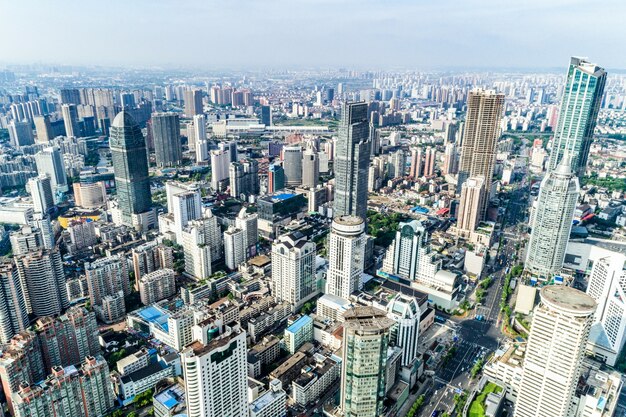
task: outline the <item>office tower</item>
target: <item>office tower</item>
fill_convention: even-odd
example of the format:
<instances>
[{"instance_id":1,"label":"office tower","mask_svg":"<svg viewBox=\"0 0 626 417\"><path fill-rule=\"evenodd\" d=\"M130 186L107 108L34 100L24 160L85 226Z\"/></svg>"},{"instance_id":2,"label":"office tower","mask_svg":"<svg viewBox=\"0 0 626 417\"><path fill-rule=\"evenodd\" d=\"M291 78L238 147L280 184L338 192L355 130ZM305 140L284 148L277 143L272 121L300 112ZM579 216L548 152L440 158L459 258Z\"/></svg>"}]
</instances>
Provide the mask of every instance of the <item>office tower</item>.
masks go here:
<instances>
[{"instance_id":1,"label":"office tower","mask_svg":"<svg viewBox=\"0 0 626 417\"><path fill-rule=\"evenodd\" d=\"M130 294L130 287L128 270L126 257L120 255L115 255L105 258L101 258L94 261L85 263L85 270L90 300L93 308L100 319L106 323L112 323L123 318L125 311L124 297Z\"/></svg>"},{"instance_id":2,"label":"office tower","mask_svg":"<svg viewBox=\"0 0 626 417\"><path fill-rule=\"evenodd\" d=\"M229 172L230 156L228 151L222 150L213 150L210 152L211 160L211 185L213 189L223 191L226 187L229 177Z\"/></svg>"},{"instance_id":3,"label":"office tower","mask_svg":"<svg viewBox=\"0 0 626 417\"><path fill-rule=\"evenodd\" d=\"M200 191L196 183L183 183L169 180L166 184L166 190L168 209L168 213L171 213L174 223L174 232L178 241L181 237L182 231L189 221L202 218L202 204Z\"/></svg>"},{"instance_id":4,"label":"office tower","mask_svg":"<svg viewBox=\"0 0 626 417\"><path fill-rule=\"evenodd\" d=\"M43 174L36 177L30 178L27 183L27 187L33 200L33 211L39 213L48 213L48 211L54 207L54 203L51 180L50 176Z\"/></svg>"},{"instance_id":5,"label":"office tower","mask_svg":"<svg viewBox=\"0 0 626 417\"><path fill-rule=\"evenodd\" d=\"M390 155L389 172L389 178L403 177L404 175L406 160L403 150L399 150Z\"/></svg>"},{"instance_id":6,"label":"office tower","mask_svg":"<svg viewBox=\"0 0 626 417\"><path fill-rule=\"evenodd\" d=\"M590 147L604 91L607 75L604 69L581 58L571 57L565 87L563 92L559 114L549 159L548 169L553 171L568 152L572 161L572 171L579 176L584 176Z\"/></svg>"},{"instance_id":7,"label":"office tower","mask_svg":"<svg viewBox=\"0 0 626 417\"><path fill-rule=\"evenodd\" d=\"M290 302L296 311L303 304L317 294L316 285L316 244L310 241L301 233L296 231L288 234L281 235L273 242L271 255L272 265L272 295L276 300Z\"/></svg>"},{"instance_id":8,"label":"office tower","mask_svg":"<svg viewBox=\"0 0 626 417\"><path fill-rule=\"evenodd\" d=\"M258 240L258 215L255 213L249 213L245 207L242 208L235 219L235 227L242 230L245 235L246 255L247 259L256 255L256 247Z\"/></svg>"},{"instance_id":9,"label":"office tower","mask_svg":"<svg viewBox=\"0 0 626 417\"><path fill-rule=\"evenodd\" d=\"M231 226L224 233L224 254L226 267L232 270L236 270L238 266L246 260L246 235L241 229Z\"/></svg>"},{"instance_id":10,"label":"office tower","mask_svg":"<svg viewBox=\"0 0 626 417\"><path fill-rule=\"evenodd\" d=\"M389 258L384 260L390 264L385 267L390 273L412 281L420 280L423 274L432 275L430 258L431 258L428 233L420 221L416 220L399 223L397 233L394 241L388 250Z\"/></svg>"},{"instance_id":11,"label":"office tower","mask_svg":"<svg viewBox=\"0 0 626 417\"><path fill-rule=\"evenodd\" d=\"M152 136L154 141L155 157L157 167L176 167L182 164L182 145L180 137L180 123L178 114L172 113L154 113L151 118L152 130Z\"/></svg>"},{"instance_id":12,"label":"office tower","mask_svg":"<svg viewBox=\"0 0 626 417\"><path fill-rule=\"evenodd\" d=\"M293 146L287 146L283 148L283 165L285 181L286 186L294 187L302 184L302 149L300 145Z\"/></svg>"},{"instance_id":13,"label":"office tower","mask_svg":"<svg viewBox=\"0 0 626 417\"><path fill-rule=\"evenodd\" d=\"M63 194L69 190L66 173L63 161L63 157L57 148L49 147L35 154L35 158L38 174L41 175L47 174L50 178L55 204L61 202Z\"/></svg>"},{"instance_id":14,"label":"office tower","mask_svg":"<svg viewBox=\"0 0 626 417\"><path fill-rule=\"evenodd\" d=\"M452 174L456 174L458 171L458 157L456 145L455 143L447 143L445 147L444 156L444 162L442 172L445 175Z\"/></svg>"},{"instance_id":15,"label":"office tower","mask_svg":"<svg viewBox=\"0 0 626 417\"><path fill-rule=\"evenodd\" d=\"M232 197L239 198L246 201L248 197L258 194L259 192L258 162L253 159L247 158L239 162L231 162L229 167L230 189L230 193Z\"/></svg>"},{"instance_id":16,"label":"office tower","mask_svg":"<svg viewBox=\"0 0 626 417\"><path fill-rule=\"evenodd\" d=\"M476 229L481 219L481 211L483 200L487 198L487 193L485 189L484 177L471 177L466 180L462 187L457 218L457 228L464 232L472 232Z\"/></svg>"},{"instance_id":17,"label":"office tower","mask_svg":"<svg viewBox=\"0 0 626 417\"><path fill-rule=\"evenodd\" d=\"M354 216L336 216L332 223L329 239L329 267L327 273L327 286L326 293L348 300L351 294L360 289L365 260L364 257L367 238L365 234L365 223L362 218Z\"/></svg>"},{"instance_id":18,"label":"office tower","mask_svg":"<svg viewBox=\"0 0 626 417\"><path fill-rule=\"evenodd\" d=\"M80 127L79 125L78 114L76 105L72 104L62 104L62 115L64 123L67 138L68 137L81 137Z\"/></svg>"},{"instance_id":19,"label":"office tower","mask_svg":"<svg viewBox=\"0 0 626 417\"><path fill-rule=\"evenodd\" d=\"M421 148L419 149L413 148L411 151L411 158L410 175L413 179L417 179L423 175L422 166L422 152Z\"/></svg>"},{"instance_id":20,"label":"office tower","mask_svg":"<svg viewBox=\"0 0 626 417\"><path fill-rule=\"evenodd\" d=\"M316 150L310 145L309 145L302 155L303 156L302 163L302 186L305 187L316 188L319 182L320 163L318 154Z\"/></svg>"},{"instance_id":21,"label":"office tower","mask_svg":"<svg viewBox=\"0 0 626 417\"><path fill-rule=\"evenodd\" d=\"M421 314L419 305L415 298L401 294L397 294L389 303L387 307L387 317L394 320L395 324L391 330L391 342L402 349L402 357L401 361L402 365L408 367L412 366L419 355L418 350L419 343L418 342L420 319Z\"/></svg>"},{"instance_id":22,"label":"office tower","mask_svg":"<svg viewBox=\"0 0 626 417\"><path fill-rule=\"evenodd\" d=\"M120 97L120 106L124 109L131 109L136 107L136 102L134 94L133 94L129 92L120 92L119 99Z\"/></svg>"},{"instance_id":23,"label":"office tower","mask_svg":"<svg viewBox=\"0 0 626 417\"><path fill-rule=\"evenodd\" d=\"M173 250L171 247L161 244L156 241L150 241L134 248L133 247L132 254L133 269L135 277L135 288L139 289L139 279L143 276L154 271L166 268L173 269Z\"/></svg>"},{"instance_id":24,"label":"office tower","mask_svg":"<svg viewBox=\"0 0 626 417\"><path fill-rule=\"evenodd\" d=\"M424 176L428 177L432 177L435 173L436 153L436 149L432 147L428 147L426 150L425 155Z\"/></svg>"},{"instance_id":25,"label":"office tower","mask_svg":"<svg viewBox=\"0 0 626 417\"><path fill-rule=\"evenodd\" d=\"M581 366L590 329L597 303L590 296L574 288L558 285L548 285L540 290L541 302L535 309L524 360L522 376L515 408L515 417L565 417L570 415L573 400L581 372Z\"/></svg>"},{"instance_id":26,"label":"office tower","mask_svg":"<svg viewBox=\"0 0 626 417\"><path fill-rule=\"evenodd\" d=\"M26 304L27 311L38 317L61 314L69 305L65 288L65 278L61 256L57 249L47 250L41 249L14 257L19 275Z\"/></svg>"},{"instance_id":27,"label":"office tower","mask_svg":"<svg viewBox=\"0 0 626 417\"><path fill-rule=\"evenodd\" d=\"M559 273L562 266L571 229L573 216L579 192L579 181L572 171L570 156L566 155L555 170L549 172L542 181L536 205L531 222L531 234L529 242L525 267L532 274L545 279L551 279L553 274Z\"/></svg>"},{"instance_id":28,"label":"office tower","mask_svg":"<svg viewBox=\"0 0 626 417\"><path fill-rule=\"evenodd\" d=\"M0 380L2 383L4 394L8 404L9 412L13 414L13 402L11 397L13 393L17 391L23 382L32 383L38 382L43 380L47 374L42 357L39 339L34 331L26 330L16 335L10 340L9 344L4 346L0 353Z\"/></svg>"},{"instance_id":29,"label":"office tower","mask_svg":"<svg viewBox=\"0 0 626 417\"><path fill-rule=\"evenodd\" d=\"M15 120L8 123L7 127L9 132L10 143L13 147L17 147L26 146L34 144L34 139L32 131L31 124L29 121L15 121Z\"/></svg>"},{"instance_id":30,"label":"office tower","mask_svg":"<svg viewBox=\"0 0 626 417\"><path fill-rule=\"evenodd\" d=\"M369 162L371 141L370 136L370 129L367 118L368 110L367 104L363 102L353 103L347 102L343 104L336 145L335 158L335 187L334 216L358 216L365 220L367 209L367 173Z\"/></svg>"},{"instance_id":31,"label":"office tower","mask_svg":"<svg viewBox=\"0 0 626 417\"><path fill-rule=\"evenodd\" d=\"M175 272L171 269L160 269L147 274L146 274L140 278L139 285L140 299L144 305L150 305L163 299L171 297L176 293Z\"/></svg>"},{"instance_id":32,"label":"office tower","mask_svg":"<svg viewBox=\"0 0 626 417\"><path fill-rule=\"evenodd\" d=\"M75 205L87 209L94 209L99 208L105 205L107 200L106 187L104 181L97 181L99 182L87 183L77 182L73 184L74 197Z\"/></svg>"},{"instance_id":33,"label":"office tower","mask_svg":"<svg viewBox=\"0 0 626 417\"><path fill-rule=\"evenodd\" d=\"M247 360L246 333L235 322L231 327L223 324L215 327L210 331L212 339L207 335L203 341L196 341L181 351L181 359L185 383L185 395L188 417L207 417L248 416L247 377Z\"/></svg>"},{"instance_id":34,"label":"office tower","mask_svg":"<svg viewBox=\"0 0 626 417\"><path fill-rule=\"evenodd\" d=\"M26 330L29 324L25 301L17 268L12 262L8 260L0 261L0 344L4 344L8 343L10 339L18 333Z\"/></svg>"},{"instance_id":35,"label":"office tower","mask_svg":"<svg viewBox=\"0 0 626 417\"><path fill-rule=\"evenodd\" d=\"M276 164L272 164L269 166L268 177L268 193L271 194L283 189L285 185L285 180L284 171L281 165Z\"/></svg>"},{"instance_id":36,"label":"office tower","mask_svg":"<svg viewBox=\"0 0 626 417\"><path fill-rule=\"evenodd\" d=\"M343 351L341 380L341 395L340 406L343 417L378 417L382 414L386 383L386 363L390 334L394 321L386 316L386 312L372 307L354 307L344 313Z\"/></svg>"},{"instance_id":37,"label":"office tower","mask_svg":"<svg viewBox=\"0 0 626 417\"><path fill-rule=\"evenodd\" d=\"M194 116L199 114L203 114L202 90L196 89L187 89L184 93L184 110L185 116L190 118Z\"/></svg>"},{"instance_id":38,"label":"office tower","mask_svg":"<svg viewBox=\"0 0 626 417\"><path fill-rule=\"evenodd\" d=\"M38 319L35 324L36 331L40 342L43 360L47 370L56 365L64 367L78 364L87 356L100 354L100 347L98 337L99 333L95 314L80 306L75 306L68 309L66 313L56 318L48 316Z\"/></svg>"},{"instance_id":39,"label":"office tower","mask_svg":"<svg viewBox=\"0 0 626 417\"><path fill-rule=\"evenodd\" d=\"M267 127L272 126L272 111L270 105L266 105L261 107L261 124L265 125Z\"/></svg>"},{"instance_id":40,"label":"office tower","mask_svg":"<svg viewBox=\"0 0 626 417\"><path fill-rule=\"evenodd\" d=\"M80 90L73 88L65 88L60 90L60 98L61 103L66 104L72 104L76 105L81 104L80 95Z\"/></svg>"},{"instance_id":41,"label":"office tower","mask_svg":"<svg viewBox=\"0 0 626 417\"><path fill-rule=\"evenodd\" d=\"M496 154L496 145L499 135L499 128L504 102L504 95L490 90L474 89L469 92L467 102L468 108L465 122L459 169L459 191L464 181L470 177L483 176L485 190L491 190ZM487 208L488 198L484 198L480 211L480 221L484 218Z\"/></svg>"},{"instance_id":42,"label":"office tower","mask_svg":"<svg viewBox=\"0 0 626 417\"><path fill-rule=\"evenodd\" d=\"M152 204L145 142L141 130L128 111L121 111L115 118L110 129L110 146L116 186L122 223L131 226L142 224L135 218L150 211Z\"/></svg>"},{"instance_id":43,"label":"office tower","mask_svg":"<svg viewBox=\"0 0 626 417\"><path fill-rule=\"evenodd\" d=\"M229 157L229 162L236 162L239 160L238 155L237 146L237 142L234 140L226 142L219 142L218 145L218 149L227 152Z\"/></svg>"},{"instance_id":44,"label":"office tower","mask_svg":"<svg viewBox=\"0 0 626 417\"><path fill-rule=\"evenodd\" d=\"M203 113L199 115L195 115L193 119L193 138L188 139L190 142L193 141L195 145L196 162L203 162L208 160L208 145L206 127L206 121Z\"/></svg>"}]
</instances>

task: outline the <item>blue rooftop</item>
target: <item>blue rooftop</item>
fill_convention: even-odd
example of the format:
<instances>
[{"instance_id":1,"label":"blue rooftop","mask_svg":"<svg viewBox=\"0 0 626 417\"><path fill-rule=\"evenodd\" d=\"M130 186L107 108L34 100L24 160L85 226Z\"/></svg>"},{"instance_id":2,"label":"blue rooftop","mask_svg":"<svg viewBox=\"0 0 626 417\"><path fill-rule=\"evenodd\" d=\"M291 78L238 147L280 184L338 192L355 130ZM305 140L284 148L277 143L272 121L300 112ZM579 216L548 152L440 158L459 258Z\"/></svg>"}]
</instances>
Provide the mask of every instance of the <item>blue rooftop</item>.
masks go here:
<instances>
[{"instance_id":1,"label":"blue rooftop","mask_svg":"<svg viewBox=\"0 0 626 417\"><path fill-rule=\"evenodd\" d=\"M177 387L173 386L161 392L154 397L156 401L164 405L167 409L171 410L181 403L183 399L184 392Z\"/></svg>"},{"instance_id":2,"label":"blue rooftop","mask_svg":"<svg viewBox=\"0 0 626 417\"><path fill-rule=\"evenodd\" d=\"M136 314L138 315L146 321L150 323L153 323L158 325L166 331L168 331L168 321L169 315L166 311L161 309L154 306L148 306L144 308L137 311Z\"/></svg>"},{"instance_id":3,"label":"blue rooftop","mask_svg":"<svg viewBox=\"0 0 626 417\"><path fill-rule=\"evenodd\" d=\"M290 326L287 328L287 332L288 331L295 334L296 333L304 327L304 326L313 322L312 318L307 315L304 315L297 320Z\"/></svg>"},{"instance_id":4,"label":"blue rooftop","mask_svg":"<svg viewBox=\"0 0 626 417\"><path fill-rule=\"evenodd\" d=\"M272 199L281 201L286 200L295 196L297 194L291 193L282 193L280 194L276 194L272 196Z\"/></svg>"}]
</instances>

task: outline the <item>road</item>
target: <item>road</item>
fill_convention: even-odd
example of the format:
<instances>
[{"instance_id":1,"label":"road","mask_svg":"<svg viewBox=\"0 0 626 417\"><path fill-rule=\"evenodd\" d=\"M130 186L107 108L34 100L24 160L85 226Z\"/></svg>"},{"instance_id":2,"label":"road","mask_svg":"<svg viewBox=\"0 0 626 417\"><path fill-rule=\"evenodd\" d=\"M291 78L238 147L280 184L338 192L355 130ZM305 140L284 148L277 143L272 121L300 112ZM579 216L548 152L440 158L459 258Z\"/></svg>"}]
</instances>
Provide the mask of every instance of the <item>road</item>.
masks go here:
<instances>
[{"instance_id":1,"label":"road","mask_svg":"<svg viewBox=\"0 0 626 417\"><path fill-rule=\"evenodd\" d=\"M454 407L454 396L463 390L467 392L478 382L470 379L470 371L476 361L496 350L503 338L500 328L499 317L505 272L519 262L523 236L525 232L523 225L526 216L527 200L530 186L525 180L515 185L509 195L509 199L502 219L501 232L503 237L494 264L494 269L490 275L493 280L481 305L477 307L474 317L459 320L453 317L448 320L455 328L457 337L456 350L448 362L436 371L435 376L428 382L427 395L428 401L420 411L419 416L430 417L435 410L451 413ZM475 315L484 316L484 321L477 321Z\"/></svg>"}]
</instances>

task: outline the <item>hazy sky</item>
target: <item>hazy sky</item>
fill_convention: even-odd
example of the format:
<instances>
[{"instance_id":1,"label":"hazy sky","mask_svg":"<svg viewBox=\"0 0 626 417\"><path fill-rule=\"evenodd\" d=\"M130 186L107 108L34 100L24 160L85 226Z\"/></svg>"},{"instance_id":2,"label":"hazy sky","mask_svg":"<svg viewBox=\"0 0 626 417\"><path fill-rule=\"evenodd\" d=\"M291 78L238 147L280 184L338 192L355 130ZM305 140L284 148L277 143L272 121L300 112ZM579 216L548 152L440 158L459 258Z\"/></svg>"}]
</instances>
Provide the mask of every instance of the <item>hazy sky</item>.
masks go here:
<instances>
[{"instance_id":1,"label":"hazy sky","mask_svg":"<svg viewBox=\"0 0 626 417\"><path fill-rule=\"evenodd\" d=\"M346 67L371 68L510 67L531 68L566 67L570 55L585 56L607 68L626 68L626 2L622 0L591 1L585 0L243 0L0 0L0 63L44 63L90 65L175 66L205 68L313 67L326 68Z\"/></svg>"}]
</instances>

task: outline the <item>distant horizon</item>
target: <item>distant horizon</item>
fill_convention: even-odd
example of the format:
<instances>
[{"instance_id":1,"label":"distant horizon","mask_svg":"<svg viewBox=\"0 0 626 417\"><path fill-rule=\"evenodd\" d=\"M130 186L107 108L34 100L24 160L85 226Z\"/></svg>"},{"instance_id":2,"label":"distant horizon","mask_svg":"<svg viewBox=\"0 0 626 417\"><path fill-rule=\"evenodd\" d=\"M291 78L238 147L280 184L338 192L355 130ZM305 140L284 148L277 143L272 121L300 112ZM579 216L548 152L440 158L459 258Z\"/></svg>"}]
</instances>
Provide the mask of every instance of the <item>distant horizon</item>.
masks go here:
<instances>
[{"instance_id":1,"label":"distant horizon","mask_svg":"<svg viewBox=\"0 0 626 417\"><path fill-rule=\"evenodd\" d=\"M592 7L583 0L531 0L521 3L502 3L496 0L471 0L461 3L450 0L431 2L423 0L390 0L384 3L373 0L232 0L128 1L112 0L105 4L70 0L49 1L34 0L30 2L3 2L0 6L0 16L6 17L0 26L0 35L5 41L0 44L1 66L28 65L39 62L54 65L176 69L217 71L221 70L335 68L348 68L373 71L377 68L397 68L420 71L471 70L556 70L566 67L570 56L584 56L610 71L626 71L626 56L622 53L626 38L622 20L626 13L626 4L617 0L608 0ZM53 19L60 15L62 22Z\"/></svg>"}]
</instances>

